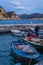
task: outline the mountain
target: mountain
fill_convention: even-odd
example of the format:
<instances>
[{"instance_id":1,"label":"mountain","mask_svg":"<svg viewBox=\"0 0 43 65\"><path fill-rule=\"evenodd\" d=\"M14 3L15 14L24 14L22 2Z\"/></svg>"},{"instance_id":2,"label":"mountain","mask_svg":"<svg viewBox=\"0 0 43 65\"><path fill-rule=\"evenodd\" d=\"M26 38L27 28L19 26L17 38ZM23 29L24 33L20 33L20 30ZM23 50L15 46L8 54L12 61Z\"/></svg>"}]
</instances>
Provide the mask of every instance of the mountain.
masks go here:
<instances>
[{"instance_id":1,"label":"mountain","mask_svg":"<svg viewBox=\"0 0 43 65\"><path fill-rule=\"evenodd\" d=\"M12 12L7 12L7 15L10 17L8 18L15 19L19 19L19 18L16 14L15 12L11 11Z\"/></svg>"},{"instance_id":2,"label":"mountain","mask_svg":"<svg viewBox=\"0 0 43 65\"><path fill-rule=\"evenodd\" d=\"M12 11L10 12L6 12L5 9L0 6L0 20L3 19L11 19L15 20L22 19L41 19L42 21L43 17L43 14L37 13L29 14L31 15L25 14L17 15L16 13Z\"/></svg>"},{"instance_id":3,"label":"mountain","mask_svg":"<svg viewBox=\"0 0 43 65\"><path fill-rule=\"evenodd\" d=\"M25 14L19 15L20 19L43 19L43 14L38 13L34 13L29 15L27 14Z\"/></svg>"},{"instance_id":4,"label":"mountain","mask_svg":"<svg viewBox=\"0 0 43 65\"><path fill-rule=\"evenodd\" d=\"M8 15L7 15L5 10L1 7L0 8L0 19L4 19L8 18Z\"/></svg>"},{"instance_id":5,"label":"mountain","mask_svg":"<svg viewBox=\"0 0 43 65\"><path fill-rule=\"evenodd\" d=\"M17 13L10 11L12 12L6 12L5 9L0 6L0 20L3 19L11 19L18 20L20 18L15 14Z\"/></svg>"}]
</instances>

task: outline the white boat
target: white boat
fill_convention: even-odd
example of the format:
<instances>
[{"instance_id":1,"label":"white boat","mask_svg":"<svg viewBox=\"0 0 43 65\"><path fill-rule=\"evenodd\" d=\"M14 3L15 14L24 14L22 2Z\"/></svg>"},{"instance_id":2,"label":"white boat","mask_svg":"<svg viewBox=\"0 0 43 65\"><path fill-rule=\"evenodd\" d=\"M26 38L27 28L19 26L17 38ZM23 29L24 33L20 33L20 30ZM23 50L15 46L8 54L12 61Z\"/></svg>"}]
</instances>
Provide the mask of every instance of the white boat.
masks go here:
<instances>
[{"instance_id":1,"label":"white boat","mask_svg":"<svg viewBox=\"0 0 43 65\"><path fill-rule=\"evenodd\" d=\"M28 42L29 44L30 42L30 46L31 45L37 49L37 51L40 51L38 52L43 53L42 50L43 52L43 39L35 38L25 38L24 40Z\"/></svg>"},{"instance_id":2,"label":"white boat","mask_svg":"<svg viewBox=\"0 0 43 65\"><path fill-rule=\"evenodd\" d=\"M24 32L17 30L11 30L12 34L17 36L24 37L25 36L25 32Z\"/></svg>"}]
</instances>

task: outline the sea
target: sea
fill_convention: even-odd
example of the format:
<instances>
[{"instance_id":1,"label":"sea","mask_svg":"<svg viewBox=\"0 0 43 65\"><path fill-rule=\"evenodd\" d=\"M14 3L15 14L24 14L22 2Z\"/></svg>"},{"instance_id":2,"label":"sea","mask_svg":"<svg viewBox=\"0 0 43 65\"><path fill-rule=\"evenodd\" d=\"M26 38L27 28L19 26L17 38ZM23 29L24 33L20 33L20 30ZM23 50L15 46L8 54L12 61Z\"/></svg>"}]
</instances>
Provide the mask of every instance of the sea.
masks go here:
<instances>
[{"instance_id":1,"label":"sea","mask_svg":"<svg viewBox=\"0 0 43 65\"><path fill-rule=\"evenodd\" d=\"M43 24L43 20L0 20L0 24L32 24L30 23L35 24Z\"/></svg>"},{"instance_id":2,"label":"sea","mask_svg":"<svg viewBox=\"0 0 43 65\"><path fill-rule=\"evenodd\" d=\"M11 33L2 33L4 34L0 34L0 65L24 65L24 64L15 59L11 54L11 42L15 40L16 40L17 37L12 35ZM30 23L31 20L0 20L0 25L7 24L30 24L31 22ZM43 24L43 20L32 20L33 25L34 24ZM43 56L42 55L42 57L43 57Z\"/></svg>"}]
</instances>

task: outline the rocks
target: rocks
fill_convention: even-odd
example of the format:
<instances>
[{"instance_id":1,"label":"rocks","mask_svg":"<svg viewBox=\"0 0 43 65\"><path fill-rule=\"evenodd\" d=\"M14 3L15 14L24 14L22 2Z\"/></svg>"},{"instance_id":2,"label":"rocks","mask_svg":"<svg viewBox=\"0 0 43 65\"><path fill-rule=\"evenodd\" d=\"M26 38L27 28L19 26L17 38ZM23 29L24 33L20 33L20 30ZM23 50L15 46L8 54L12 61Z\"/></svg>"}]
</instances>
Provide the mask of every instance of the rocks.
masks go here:
<instances>
[{"instance_id":1,"label":"rocks","mask_svg":"<svg viewBox=\"0 0 43 65\"><path fill-rule=\"evenodd\" d=\"M17 24L19 25L10 24L8 25L0 25L0 33L6 32L12 30L16 29L15 30L27 31L28 31L30 27L35 27L36 25L35 24L29 25L31 24L24 25L20 24L22 25ZM43 29L43 24L38 26L40 26L40 29Z\"/></svg>"},{"instance_id":2,"label":"rocks","mask_svg":"<svg viewBox=\"0 0 43 65\"><path fill-rule=\"evenodd\" d=\"M16 13L12 11L13 12L6 12L1 6L0 8L0 20L5 19L11 19L18 20L19 18L16 14Z\"/></svg>"},{"instance_id":3,"label":"rocks","mask_svg":"<svg viewBox=\"0 0 43 65\"><path fill-rule=\"evenodd\" d=\"M8 16L5 11L1 6L0 9L0 19L4 19L8 18Z\"/></svg>"},{"instance_id":4,"label":"rocks","mask_svg":"<svg viewBox=\"0 0 43 65\"><path fill-rule=\"evenodd\" d=\"M7 12L7 15L10 17L8 18L15 19L19 19L19 18L16 14L16 13L12 11L13 12Z\"/></svg>"}]
</instances>

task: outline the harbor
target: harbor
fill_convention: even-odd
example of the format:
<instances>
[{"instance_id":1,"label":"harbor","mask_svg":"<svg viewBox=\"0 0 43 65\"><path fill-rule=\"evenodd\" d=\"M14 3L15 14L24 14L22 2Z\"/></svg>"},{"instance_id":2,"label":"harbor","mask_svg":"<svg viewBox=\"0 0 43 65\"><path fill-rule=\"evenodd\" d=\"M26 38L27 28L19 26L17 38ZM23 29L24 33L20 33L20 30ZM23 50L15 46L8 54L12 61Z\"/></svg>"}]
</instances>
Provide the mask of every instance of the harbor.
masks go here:
<instances>
[{"instance_id":1,"label":"harbor","mask_svg":"<svg viewBox=\"0 0 43 65\"><path fill-rule=\"evenodd\" d=\"M15 56L12 56L11 51L11 42L16 41L17 41L18 37L19 36L14 36L9 33L5 33L7 34L0 34L0 64L3 65L17 65L15 64L19 65L23 65L25 64L19 61L20 60L15 59ZM43 60L43 55L42 53L35 63L38 61L39 61ZM26 63L26 65L27 65L27 64Z\"/></svg>"},{"instance_id":2,"label":"harbor","mask_svg":"<svg viewBox=\"0 0 43 65\"><path fill-rule=\"evenodd\" d=\"M42 60L43 60L43 54L41 54L38 51L39 54L37 57L40 55L40 57L36 61L33 62L33 60L32 61L27 61L27 59L25 60L25 62L27 61L27 62L30 62L27 64L27 63L21 62L21 61L19 61L19 59L15 58L16 57L16 55L15 56L11 53L11 50L13 50L13 46L11 44L14 41L14 42L17 42L17 39L19 39L19 40L24 37L22 36L19 38L19 36L18 35L15 35L16 32L14 33L14 31L13 30L16 30L17 31L18 30L19 32L17 32L19 34L21 35L22 34L22 31L27 32L27 30L29 30L30 28L32 28L36 26L36 24L27 24L26 25L24 24L24 25L20 24L19 25L17 24L17 25L12 25L10 24L10 25L7 24L7 25L4 24L4 25L0 25L0 61L1 61L1 65L7 65L8 64L8 65L11 65L12 64L12 65L16 65L17 64L17 65L24 65L25 64L25 65L28 65L28 64L33 65ZM38 24L38 26L40 26L40 30L43 30L43 24L40 25ZM23 44L25 44L26 43L28 45L28 43L31 43L26 40L23 41ZM11 33L11 30L12 30L12 33ZM11 49L11 46L12 46L12 49ZM30 57L31 59L33 59ZM13 33L13 35L12 34ZM14 43L14 44L16 44ZM14 45L14 46L16 46ZM41 51L41 52L43 52ZM19 54L20 55L20 53ZM23 54L23 55L25 55ZM21 57L20 58L21 59ZM28 59L28 60L30 60ZM20 31L21 31L21 32ZM20 33L19 32L20 32ZM23 33L24 34L24 33ZM25 34L26 35L26 34ZM18 42L19 43L19 42ZM20 42L21 43L21 42ZM31 45L31 44L30 44ZM33 45L32 45L33 46ZM27 51L26 51L27 52ZM14 53L14 52L13 52ZM37 54L37 53L36 53ZM24 61L24 60L23 61Z\"/></svg>"},{"instance_id":3,"label":"harbor","mask_svg":"<svg viewBox=\"0 0 43 65\"><path fill-rule=\"evenodd\" d=\"M24 1L20 0L5 0L7 1L3 0L0 0L0 65L43 65L43 0L42 1L40 0L36 1L38 0L27 0L29 1L25 0Z\"/></svg>"},{"instance_id":4,"label":"harbor","mask_svg":"<svg viewBox=\"0 0 43 65\"><path fill-rule=\"evenodd\" d=\"M39 51L36 50L35 54L33 53L33 50L32 53L33 53L33 57L31 56L32 54L31 53L29 53L30 55L27 55L28 54L26 50L26 55L25 54L24 50L23 53L19 53L19 57L18 57L18 53L16 52L16 54L15 54L15 50L17 51L16 49L13 49L13 46L15 46L15 45L12 46L11 44L13 44L14 41L14 45L16 41L19 44L19 43L22 43L22 45L25 45L26 44L27 45L26 48L27 48L27 46L29 46L28 44L30 44L32 47L36 47L39 48L41 46L39 45L39 47L37 45L34 45L34 42L33 43L30 41L24 38L27 36L27 33L29 32L29 30L31 30L31 32L33 31L34 32L34 30L33 29L38 25L40 29L39 29L40 34L39 35L41 34L43 36L43 24L41 23L41 24L33 24L33 23L30 23L30 24L22 24L22 23L19 24L12 24L10 23L10 24L0 24L0 63L1 65L7 65L8 64L8 65L29 65L30 64L30 65L33 65L36 64L37 62L40 62L41 60L43 60L43 54L42 53L40 54ZM38 59L35 59L36 58L40 55L40 57ZM22 42L21 39L25 40L23 41L23 43ZM32 50L31 48L28 48L29 49ZM28 52L32 52L28 50ZM19 39L19 42L17 41ZM20 55L23 54L23 56ZM12 53L13 50L14 52ZM6 22L5 20L4 22ZM16 23L17 21L15 21ZM9 22L9 21L6 21ZM37 40L37 39L34 39ZM16 55L17 55L17 58ZM26 63L23 63L26 62ZM43 48L43 46L42 47ZM19 50L18 51L19 52ZM35 54L37 54L35 55ZM24 20L25 21L25 20ZM13 22L14 22L14 21ZM21 22L21 21L20 21ZM36 43L37 44L37 43ZM19 48L18 48L19 49ZM41 51L42 52L42 51ZM15 55L15 56L14 56ZM25 56L24 56L25 55ZM27 56L26 55L27 55ZM26 56L26 57L25 57ZM28 56L28 57L27 56ZM16 58L15 58L16 57ZM34 59L33 58L34 58ZM20 61L21 60L21 61ZM34 61L35 60L35 61Z\"/></svg>"}]
</instances>

